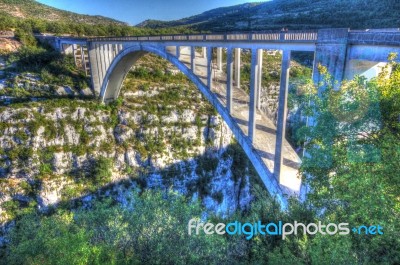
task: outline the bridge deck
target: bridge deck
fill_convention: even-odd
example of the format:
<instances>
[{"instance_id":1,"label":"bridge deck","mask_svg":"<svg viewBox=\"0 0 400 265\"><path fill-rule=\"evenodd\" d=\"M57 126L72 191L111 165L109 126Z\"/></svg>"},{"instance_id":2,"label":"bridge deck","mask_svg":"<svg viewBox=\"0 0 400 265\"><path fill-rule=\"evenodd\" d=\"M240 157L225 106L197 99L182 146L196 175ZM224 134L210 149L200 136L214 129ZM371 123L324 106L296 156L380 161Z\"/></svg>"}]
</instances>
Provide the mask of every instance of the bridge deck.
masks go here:
<instances>
[{"instance_id":1,"label":"bridge deck","mask_svg":"<svg viewBox=\"0 0 400 265\"><path fill-rule=\"evenodd\" d=\"M275 142L276 144L276 127L272 121L264 114L257 109L256 118L256 129L255 138L253 144L255 149L260 156L267 167L272 172L274 172ZM282 178L280 185L283 192L287 194L299 194L301 185L301 180L297 175L301 160L289 142L285 138L282 152L283 154L283 163L281 173ZM233 90L233 102L232 115L244 134L248 136L249 110L249 95L241 89L235 87ZM213 76L217 77L212 81L212 90L223 105L226 107L226 76L224 72L213 69ZM203 58L200 54L196 54L195 64L196 66L195 72L204 84L207 84L207 59ZM180 60L190 68L190 55L186 54L181 54Z\"/></svg>"}]
</instances>

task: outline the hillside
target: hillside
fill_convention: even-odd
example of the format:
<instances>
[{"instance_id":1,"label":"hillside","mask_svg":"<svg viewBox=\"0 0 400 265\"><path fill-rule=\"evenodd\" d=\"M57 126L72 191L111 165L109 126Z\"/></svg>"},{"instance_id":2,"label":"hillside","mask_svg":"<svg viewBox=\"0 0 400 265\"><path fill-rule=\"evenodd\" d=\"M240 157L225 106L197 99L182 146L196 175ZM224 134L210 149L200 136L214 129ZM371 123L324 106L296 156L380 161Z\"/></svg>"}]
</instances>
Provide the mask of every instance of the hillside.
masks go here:
<instances>
[{"instance_id":1,"label":"hillside","mask_svg":"<svg viewBox=\"0 0 400 265\"><path fill-rule=\"evenodd\" d=\"M395 0L350 0L274 0L269 2L246 4L230 7L214 9L195 16L167 22L152 20L148 20L141 23L138 26L150 28L161 28L182 25L189 26L196 30L221 31L250 30L259 30L280 29L284 27L291 29L309 29L337 27L348 27L353 29L376 28L395 28L400 27L400 2Z\"/></svg>"},{"instance_id":2,"label":"hillside","mask_svg":"<svg viewBox=\"0 0 400 265\"><path fill-rule=\"evenodd\" d=\"M174 34L185 33L192 33L195 31L182 27L172 27L156 30L130 26L126 23L100 16L83 15L54 8L37 2L33 0L0 0L0 31L15 31L16 38L24 44L33 45L32 39L26 41L22 40L25 36L30 36L34 33L51 33L59 35L88 36L121 36L144 35Z\"/></svg>"},{"instance_id":3,"label":"hillside","mask_svg":"<svg viewBox=\"0 0 400 265\"><path fill-rule=\"evenodd\" d=\"M245 4L238 5L227 7L222 7L210 10L205 12L198 15L193 16L173 21L168 21L150 20L152 19L146 20L136 26L143 27L153 28L168 27L187 25L194 25L204 23L208 21L211 21L219 19L223 20L226 16L234 14L244 13L248 12L251 8L256 6L261 3L247 3Z\"/></svg>"},{"instance_id":4,"label":"hillside","mask_svg":"<svg viewBox=\"0 0 400 265\"><path fill-rule=\"evenodd\" d=\"M82 23L96 25L94 24L117 25L126 25L126 23L122 22L112 19L100 16L95 16L83 15L54 8L37 2L33 0L0 0L0 15L7 15L18 18L23 19L42 19L48 21L67 22Z\"/></svg>"}]
</instances>

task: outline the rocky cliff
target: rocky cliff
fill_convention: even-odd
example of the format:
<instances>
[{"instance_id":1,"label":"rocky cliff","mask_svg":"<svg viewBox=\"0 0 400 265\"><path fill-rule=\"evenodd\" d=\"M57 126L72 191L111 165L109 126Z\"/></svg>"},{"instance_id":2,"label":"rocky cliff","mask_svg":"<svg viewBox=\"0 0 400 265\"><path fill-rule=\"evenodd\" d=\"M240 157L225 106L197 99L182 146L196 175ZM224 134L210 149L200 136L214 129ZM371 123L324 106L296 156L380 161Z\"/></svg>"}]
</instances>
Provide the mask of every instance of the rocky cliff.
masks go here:
<instances>
[{"instance_id":1,"label":"rocky cliff","mask_svg":"<svg viewBox=\"0 0 400 265\"><path fill-rule=\"evenodd\" d=\"M57 99L15 104L0 107L0 223L9 221L22 212L37 209L45 211L60 203L68 203L77 199L86 204L97 196L112 196L123 203L124 192L133 188L147 188L174 189L194 199L200 198L204 205L215 213L223 215L229 214L239 208L245 208L251 199L250 182L256 181L255 173L240 147L236 144L228 127L199 93L195 87L181 74L172 75L167 72L151 72L154 70L144 64L129 74L122 91L122 99L110 105L102 105L95 100ZM151 65L155 59L149 57L146 62ZM161 78L166 81L161 85ZM171 67L165 64L165 69Z\"/></svg>"}]
</instances>

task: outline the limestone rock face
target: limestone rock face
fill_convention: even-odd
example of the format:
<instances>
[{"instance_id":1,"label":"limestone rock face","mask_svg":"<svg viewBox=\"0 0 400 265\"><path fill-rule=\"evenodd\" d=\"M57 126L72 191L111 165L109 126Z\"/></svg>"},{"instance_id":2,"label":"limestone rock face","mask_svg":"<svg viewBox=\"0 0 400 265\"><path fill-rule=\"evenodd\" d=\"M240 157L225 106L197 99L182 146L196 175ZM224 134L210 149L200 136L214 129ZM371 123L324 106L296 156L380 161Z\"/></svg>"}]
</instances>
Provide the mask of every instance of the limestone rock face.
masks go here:
<instances>
[{"instance_id":1,"label":"limestone rock face","mask_svg":"<svg viewBox=\"0 0 400 265\"><path fill-rule=\"evenodd\" d=\"M3 37L0 36L0 52L7 52L5 53L15 52L21 47L21 43L12 38L11 34L9 38Z\"/></svg>"},{"instance_id":2,"label":"limestone rock face","mask_svg":"<svg viewBox=\"0 0 400 265\"><path fill-rule=\"evenodd\" d=\"M219 116L199 115L201 123L195 110L189 109L180 112L172 110L161 116L123 109L113 112L92 108L83 103L78 107L61 106L57 107L49 107L44 104L39 103L32 107L0 108L0 180L0 223L8 222L7 215L1 205L5 201L35 202L37 208L44 211L63 200L82 198L83 203L89 203L100 191L94 192L93 187L100 190L99 174L95 167L102 157L111 161L109 168L100 170L109 170L111 177L107 179L108 183L116 191L110 193L119 201L124 202L124 195L133 187L161 189L173 189L194 199L200 198L208 209L222 216L232 213L237 209L246 208L251 199L249 176L241 176L240 180L235 180L232 176L232 158L225 153L231 144L233 136L231 131ZM108 189L101 191L109 193Z\"/></svg>"},{"instance_id":3,"label":"limestone rock face","mask_svg":"<svg viewBox=\"0 0 400 265\"><path fill-rule=\"evenodd\" d=\"M72 153L68 152L69 153L59 152L54 154L52 163L54 172L57 174L63 174L67 172L70 167L70 165L72 161Z\"/></svg>"},{"instance_id":4,"label":"limestone rock face","mask_svg":"<svg viewBox=\"0 0 400 265\"><path fill-rule=\"evenodd\" d=\"M117 126L114 131L114 135L116 140L120 143L122 143L126 141L134 135L134 134L133 130L126 126L122 125L117 125Z\"/></svg>"}]
</instances>

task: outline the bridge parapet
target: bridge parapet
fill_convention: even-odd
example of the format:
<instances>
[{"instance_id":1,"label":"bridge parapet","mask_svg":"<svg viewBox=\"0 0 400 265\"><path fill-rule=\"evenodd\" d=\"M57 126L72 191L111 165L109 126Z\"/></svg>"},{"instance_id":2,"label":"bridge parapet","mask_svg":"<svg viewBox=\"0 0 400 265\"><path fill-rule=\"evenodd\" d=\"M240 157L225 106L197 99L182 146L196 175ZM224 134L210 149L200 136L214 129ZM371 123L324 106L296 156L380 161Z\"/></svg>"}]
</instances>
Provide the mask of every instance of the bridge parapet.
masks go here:
<instances>
[{"instance_id":1,"label":"bridge parapet","mask_svg":"<svg viewBox=\"0 0 400 265\"><path fill-rule=\"evenodd\" d=\"M218 34L197 34L175 35L146 36L139 36L117 37L101 37L89 38L88 40L93 42L110 41L225 41L229 42L240 41L265 41L288 42L315 42L318 37L318 31L302 31L278 32L261 32Z\"/></svg>"},{"instance_id":2,"label":"bridge parapet","mask_svg":"<svg viewBox=\"0 0 400 265\"><path fill-rule=\"evenodd\" d=\"M67 43L83 43L87 41L97 42L110 41L199 41L217 41L234 42L238 41L271 42L295 42L322 43L326 42L331 43L341 43L343 39L352 45L367 45L396 46L400 45L400 29L371 29L367 30L321 29L322 30L298 31L281 31L236 33L212 34L187 34L148 36L107 37L90 37L86 38L70 37L62 37L42 35L35 36L42 41L53 42L52 45L58 42Z\"/></svg>"},{"instance_id":3,"label":"bridge parapet","mask_svg":"<svg viewBox=\"0 0 400 265\"><path fill-rule=\"evenodd\" d=\"M349 34L349 43L355 45L368 45L391 46L399 46L400 44L400 31L398 30L396 31L383 31L379 32L373 31L353 31L355 32L350 31Z\"/></svg>"}]
</instances>

